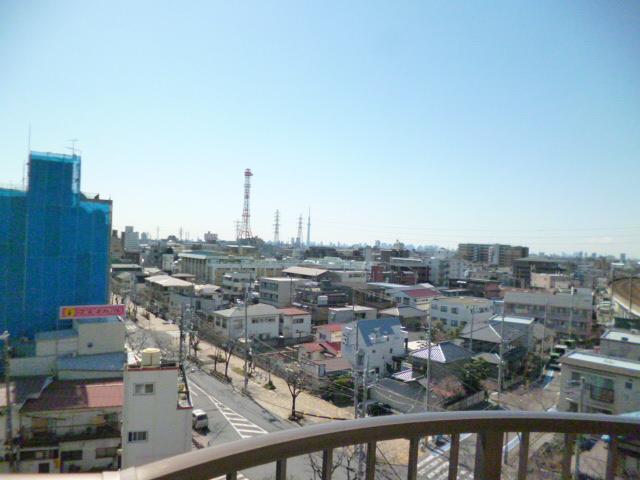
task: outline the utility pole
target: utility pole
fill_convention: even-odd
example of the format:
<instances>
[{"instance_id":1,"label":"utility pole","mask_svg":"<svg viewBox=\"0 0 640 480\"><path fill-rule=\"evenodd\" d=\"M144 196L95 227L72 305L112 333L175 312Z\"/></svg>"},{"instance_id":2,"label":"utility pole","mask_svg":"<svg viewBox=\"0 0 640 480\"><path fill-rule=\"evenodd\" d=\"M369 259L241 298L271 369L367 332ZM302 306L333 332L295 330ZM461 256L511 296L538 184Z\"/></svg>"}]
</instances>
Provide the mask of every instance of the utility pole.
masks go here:
<instances>
[{"instance_id":1,"label":"utility pole","mask_svg":"<svg viewBox=\"0 0 640 480\"><path fill-rule=\"evenodd\" d=\"M581 436L577 435L575 441L575 473L574 471L575 479L577 480L579 479L580 465L580 437ZM586 382L584 377L581 377L580 380L579 390L578 413L582 413L584 409L584 398L585 388Z\"/></svg>"},{"instance_id":2,"label":"utility pole","mask_svg":"<svg viewBox=\"0 0 640 480\"><path fill-rule=\"evenodd\" d=\"M432 336L432 325L431 316L429 313L428 320L428 331L427 335L428 347L427 370L426 383L427 381L426 389L425 408L428 413L429 409L430 386L431 374L431 358Z\"/></svg>"},{"instance_id":3,"label":"utility pole","mask_svg":"<svg viewBox=\"0 0 640 480\"><path fill-rule=\"evenodd\" d=\"M549 306L548 299L545 304L545 308L543 320L543 331L541 345L541 357L544 357L545 350L546 332L546 326L548 315L548 308Z\"/></svg>"},{"instance_id":4,"label":"utility pole","mask_svg":"<svg viewBox=\"0 0 640 480\"><path fill-rule=\"evenodd\" d=\"M11 395L11 391L9 355L10 350L9 341L10 334L6 330L0 337L4 344L4 375L6 399L6 445L9 456L9 472L15 472L15 466L13 438Z\"/></svg>"},{"instance_id":5,"label":"utility pole","mask_svg":"<svg viewBox=\"0 0 640 480\"><path fill-rule=\"evenodd\" d=\"M472 305L470 309L471 313L471 321L470 326L471 324L470 337L469 350L473 351L473 343L474 323L474 309Z\"/></svg>"},{"instance_id":6,"label":"utility pole","mask_svg":"<svg viewBox=\"0 0 640 480\"><path fill-rule=\"evenodd\" d=\"M574 288L572 285L571 290L571 304L569 322L569 337L571 338L573 334L573 326L574 306Z\"/></svg>"},{"instance_id":7,"label":"utility pole","mask_svg":"<svg viewBox=\"0 0 640 480\"><path fill-rule=\"evenodd\" d=\"M498 406L502 405L501 404L501 399L503 384L503 368L504 340L504 334L505 312L505 304L503 304L501 324L500 335L499 361L498 384ZM504 462L506 465L508 458L508 431L505 436L507 441L507 444L503 447L504 453Z\"/></svg>"},{"instance_id":8,"label":"utility pole","mask_svg":"<svg viewBox=\"0 0 640 480\"><path fill-rule=\"evenodd\" d=\"M249 292L250 285L248 282L245 287L245 297L244 320L244 364L243 368L244 378L243 392L248 394L248 357L249 353L248 342L248 314Z\"/></svg>"}]
</instances>

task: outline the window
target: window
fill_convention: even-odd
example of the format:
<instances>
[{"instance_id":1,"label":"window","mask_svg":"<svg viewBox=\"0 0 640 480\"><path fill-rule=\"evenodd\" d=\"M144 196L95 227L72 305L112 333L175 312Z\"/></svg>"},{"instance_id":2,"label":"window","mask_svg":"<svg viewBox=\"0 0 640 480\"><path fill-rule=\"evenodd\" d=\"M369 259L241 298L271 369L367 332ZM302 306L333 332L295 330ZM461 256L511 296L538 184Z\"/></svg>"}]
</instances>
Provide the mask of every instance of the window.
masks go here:
<instances>
[{"instance_id":1,"label":"window","mask_svg":"<svg viewBox=\"0 0 640 480\"><path fill-rule=\"evenodd\" d=\"M304 318L298 318L293 320L293 324L303 324L304 322Z\"/></svg>"},{"instance_id":2,"label":"window","mask_svg":"<svg viewBox=\"0 0 640 480\"><path fill-rule=\"evenodd\" d=\"M441 312L445 312L445 314L448 310L447 306L441 306L440 309Z\"/></svg>"},{"instance_id":3,"label":"window","mask_svg":"<svg viewBox=\"0 0 640 480\"><path fill-rule=\"evenodd\" d=\"M147 441L147 432L145 431L134 431L128 433L128 442L131 443L136 442Z\"/></svg>"},{"instance_id":4,"label":"window","mask_svg":"<svg viewBox=\"0 0 640 480\"><path fill-rule=\"evenodd\" d=\"M140 384L135 384L134 389L134 394L137 395L150 395L154 394L155 389L154 388L154 384L152 383L138 383Z\"/></svg>"},{"instance_id":5,"label":"window","mask_svg":"<svg viewBox=\"0 0 640 480\"><path fill-rule=\"evenodd\" d=\"M439 320L438 317L436 317L432 316L432 321L438 321Z\"/></svg>"},{"instance_id":6,"label":"window","mask_svg":"<svg viewBox=\"0 0 640 480\"><path fill-rule=\"evenodd\" d=\"M632 380L628 380L626 381L625 382L625 389L632 390L633 388L633 384Z\"/></svg>"},{"instance_id":7,"label":"window","mask_svg":"<svg viewBox=\"0 0 640 480\"><path fill-rule=\"evenodd\" d=\"M459 314L458 313L458 308L456 307L452 307L451 309L451 313L455 315Z\"/></svg>"},{"instance_id":8,"label":"window","mask_svg":"<svg viewBox=\"0 0 640 480\"><path fill-rule=\"evenodd\" d=\"M108 458L115 457L117 454L118 447L106 447L102 448L96 448L95 455L96 458Z\"/></svg>"},{"instance_id":9,"label":"window","mask_svg":"<svg viewBox=\"0 0 640 480\"><path fill-rule=\"evenodd\" d=\"M453 327L457 327L458 325L458 321L456 320L451 320L451 326Z\"/></svg>"},{"instance_id":10,"label":"window","mask_svg":"<svg viewBox=\"0 0 640 480\"><path fill-rule=\"evenodd\" d=\"M69 451L65 451L61 452L61 461L73 461L82 460L83 456L82 454L82 450L71 450Z\"/></svg>"}]
</instances>

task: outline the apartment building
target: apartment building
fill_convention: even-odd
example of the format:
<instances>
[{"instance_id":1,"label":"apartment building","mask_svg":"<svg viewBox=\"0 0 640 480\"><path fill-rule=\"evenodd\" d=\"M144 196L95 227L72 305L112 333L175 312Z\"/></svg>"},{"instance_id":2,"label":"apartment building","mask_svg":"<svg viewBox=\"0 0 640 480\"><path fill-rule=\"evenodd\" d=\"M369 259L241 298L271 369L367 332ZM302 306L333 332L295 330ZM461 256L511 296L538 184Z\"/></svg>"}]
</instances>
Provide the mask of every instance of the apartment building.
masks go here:
<instances>
[{"instance_id":1,"label":"apartment building","mask_svg":"<svg viewBox=\"0 0 640 480\"><path fill-rule=\"evenodd\" d=\"M609 329L602 334L600 341L600 353L606 356L629 359L631 360L640 361L640 332L636 330Z\"/></svg>"},{"instance_id":2,"label":"apartment building","mask_svg":"<svg viewBox=\"0 0 640 480\"><path fill-rule=\"evenodd\" d=\"M225 273L222 277L222 291L225 301L234 302L245 297L247 285L252 283L254 279L251 272L238 272L237 271Z\"/></svg>"},{"instance_id":3,"label":"apartment building","mask_svg":"<svg viewBox=\"0 0 640 480\"><path fill-rule=\"evenodd\" d=\"M569 275L553 273L540 273L532 272L530 277L531 279L531 288L537 288L547 290L551 290L555 289L562 290L569 290L573 283L571 278Z\"/></svg>"},{"instance_id":4,"label":"apartment building","mask_svg":"<svg viewBox=\"0 0 640 480\"><path fill-rule=\"evenodd\" d=\"M132 226L125 226L122 236L123 240L123 248L125 253L140 253L140 244L139 233L135 231Z\"/></svg>"},{"instance_id":5,"label":"apartment building","mask_svg":"<svg viewBox=\"0 0 640 480\"><path fill-rule=\"evenodd\" d=\"M512 264L512 273L515 286L522 288L527 288L531 286L531 273L544 273L553 274L562 273L562 269L558 261L541 257L525 257L514 260Z\"/></svg>"},{"instance_id":6,"label":"apartment building","mask_svg":"<svg viewBox=\"0 0 640 480\"><path fill-rule=\"evenodd\" d=\"M571 293L560 293L525 291L506 291L504 298L504 306L506 315L533 317L539 322L545 322L546 326L562 336L573 335L585 338L592 337L593 315L593 302L591 291L587 289L578 289Z\"/></svg>"},{"instance_id":7,"label":"apartment building","mask_svg":"<svg viewBox=\"0 0 640 480\"><path fill-rule=\"evenodd\" d=\"M311 314L303 309L288 307L288 308L279 308L279 335L284 338L305 338L311 336L312 329L311 322Z\"/></svg>"},{"instance_id":8,"label":"apartment building","mask_svg":"<svg viewBox=\"0 0 640 480\"><path fill-rule=\"evenodd\" d=\"M471 262L481 263L503 267L512 265L515 260L529 256L529 247L515 246L499 244L483 244L469 243L467 244L459 244L458 249L458 255L464 260Z\"/></svg>"},{"instance_id":9,"label":"apartment building","mask_svg":"<svg viewBox=\"0 0 640 480\"><path fill-rule=\"evenodd\" d=\"M246 309L248 337L264 341L277 338L279 334L279 310L274 306L260 303L248 305ZM210 319L206 320L202 326L205 331L209 330L215 335L224 340L231 340L236 341L245 337L245 306L238 306L232 308L216 311Z\"/></svg>"},{"instance_id":10,"label":"apartment building","mask_svg":"<svg viewBox=\"0 0 640 480\"><path fill-rule=\"evenodd\" d=\"M445 329L454 329L463 327L472 322L479 322L487 320L494 314L493 307L493 302L487 299L472 297L438 297L431 300L430 308L431 322L440 322Z\"/></svg>"},{"instance_id":11,"label":"apartment building","mask_svg":"<svg viewBox=\"0 0 640 480\"><path fill-rule=\"evenodd\" d=\"M259 284L259 296L260 302L280 308L290 306L295 298L296 287L304 280L292 277L261 277Z\"/></svg>"},{"instance_id":12,"label":"apartment building","mask_svg":"<svg viewBox=\"0 0 640 480\"><path fill-rule=\"evenodd\" d=\"M561 370L561 392L558 407L560 411L577 411L582 401L581 411L589 413L603 413L615 415L637 411L640 407L640 361L608 356L592 352L580 351L573 351L560 358Z\"/></svg>"},{"instance_id":13,"label":"apartment building","mask_svg":"<svg viewBox=\"0 0 640 480\"><path fill-rule=\"evenodd\" d=\"M170 307L171 294L176 293L185 296L194 296L194 284L169 275L154 275L145 278L144 291L143 296L146 300L148 305L154 307L163 312L168 312Z\"/></svg>"}]
</instances>

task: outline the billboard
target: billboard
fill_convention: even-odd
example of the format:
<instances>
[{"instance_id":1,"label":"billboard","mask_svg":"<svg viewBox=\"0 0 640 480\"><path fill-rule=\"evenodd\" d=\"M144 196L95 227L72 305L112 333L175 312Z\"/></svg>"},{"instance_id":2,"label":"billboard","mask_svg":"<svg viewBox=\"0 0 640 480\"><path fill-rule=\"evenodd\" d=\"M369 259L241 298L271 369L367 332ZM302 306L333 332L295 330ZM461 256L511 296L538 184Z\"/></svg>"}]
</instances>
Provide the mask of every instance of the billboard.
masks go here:
<instances>
[{"instance_id":1,"label":"billboard","mask_svg":"<svg viewBox=\"0 0 640 480\"><path fill-rule=\"evenodd\" d=\"M118 304L114 305L89 305L67 306L60 307L59 319L71 319L94 318L112 316L124 316L126 312L125 305Z\"/></svg>"}]
</instances>

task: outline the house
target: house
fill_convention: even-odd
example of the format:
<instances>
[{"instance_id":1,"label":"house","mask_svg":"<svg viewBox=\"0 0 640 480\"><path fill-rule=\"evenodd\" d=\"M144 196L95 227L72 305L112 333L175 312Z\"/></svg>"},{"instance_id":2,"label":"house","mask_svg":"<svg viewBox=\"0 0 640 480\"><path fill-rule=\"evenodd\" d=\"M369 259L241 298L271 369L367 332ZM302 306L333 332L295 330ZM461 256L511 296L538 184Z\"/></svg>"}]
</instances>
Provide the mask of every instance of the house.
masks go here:
<instances>
[{"instance_id":1,"label":"house","mask_svg":"<svg viewBox=\"0 0 640 480\"><path fill-rule=\"evenodd\" d=\"M592 335L593 317L593 299L590 289L577 289L570 293L558 293L534 291L507 291L504 296L505 314L510 315L533 317L539 322L543 322L557 333L563 336L576 336L589 339Z\"/></svg>"},{"instance_id":2,"label":"house","mask_svg":"<svg viewBox=\"0 0 640 480\"><path fill-rule=\"evenodd\" d=\"M316 337L318 341L335 342L342 342L342 330L343 324L335 323L328 323L330 324L320 325L316 327Z\"/></svg>"},{"instance_id":3,"label":"house","mask_svg":"<svg viewBox=\"0 0 640 480\"><path fill-rule=\"evenodd\" d=\"M124 399L121 436L122 446L122 468L136 466L190 451L192 447L191 416L192 410L186 377L176 362L167 362L162 360L158 349L150 348L143 351L141 361L127 365L124 371L122 395Z\"/></svg>"},{"instance_id":4,"label":"house","mask_svg":"<svg viewBox=\"0 0 640 480\"><path fill-rule=\"evenodd\" d=\"M411 363L413 370L425 373L427 368L427 364L430 357L430 369L432 377L438 379L453 375L460 377L465 363L473 357L473 352L451 341L446 341L435 344L431 344L431 349L427 346L409 353L408 358L409 363Z\"/></svg>"},{"instance_id":5,"label":"house","mask_svg":"<svg viewBox=\"0 0 640 480\"><path fill-rule=\"evenodd\" d=\"M577 411L582 398L582 412L593 413L603 413L615 415L637 411L640 404L640 361L613 357L587 351L572 351L560 358L561 370L561 392L558 407L560 411Z\"/></svg>"},{"instance_id":6,"label":"house","mask_svg":"<svg viewBox=\"0 0 640 480\"><path fill-rule=\"evenodd\" d=\"M287 308L279 308L279 335L284 338L295 338L299 339L311 336L311 314L304 310L293 307Z\"/></svg>"},{"instance_id":7,"label":"house","mask_svg":"<svg viewBox=\"0 0 640 480\"><path fill-rule=\"evenodd\" d=\"M155 275L145 278L145 295L149 306L153 306L162 312L168 312L170 305L170 293L177 293L186 296L192 296L194 291L194 284L168 275Z\"/></svg>"},{"instance_id":8,"label":"house","mask_svg":"<svg viewBox=\"0 0 640 480\"><path fill-rule=\"evenodd\" d=\"M383 376L394 372L399 361L398 357L405 355L407 332L402 326L399 318L385 318L373 320L360 320L343 325L342 332L342 349L343 357L347 358L352 365L362 367L366 364L368 368ZM361 366L359 355L363 356L363 362Z\"/></svg>"},{"instance_id":9,"label":"house","mask_svg":"<svg viewBox=\"0 0 640 480\"><path fill-rule=\"evenodd\" d=\"M319 281L324 279L328 277L329 270L318 268L307 267L297 266L293 266L282 270L282 274L287 277L291 277L315 281Z\"/></svg>"},{"instance_id":10,"label":"house","mask_svg":"<svg viewBox=\"0 0 640 480\"><path fill-rule=\"evenodd\" d=\"M330 307L328 310L328 323L345 323L357 320L369 320L377 318L377 310L374 308L358 305L347 305L343 307Z\"/></svg>"},{"instance_id":11,"label":"house","mask_svg":"<svg viewBox=\"0 0 640 480\"><path fill-rule=\"evenodd\" d=\"M200 326L205 333L209 332L218 337L219 339L236 341L245 337L245 305L239 306L217 311ZM279 335L280 312L275 306L258 303L246 306L247 330L249 338L256 338L263 341L277 338Z\"/></svg>"},{"instance_id":12,"label":"house","mask_svg":"<svg viewBox=\"0 0 640 480\"><path fill-rule=\"evenodd\" d=\"M531 286L531 273L549 273L551 274L562 273L562 267L558 261L541 257L533 257L527 256L527 257L515 259L512 263L512 272L514 280L516 286L523 288L527 288Z\"/></svg>"},{"instance_id":13,"label":"house","mask_svg":"<svg viewBox=\"0 0 640 480\"><path fill-rule=\"evenodd\" d=\"M428 312L424 310L415 307L402 305L404 306L398 306L379 311L380 318L384 318L395 317L400 318L402 325L409 330L412 331L423 329L427 324Z\"/></svg>"},{"instance_id":14,"label":"house","mask_svg":"<svg viewBox=\"0 0 640 480\"><path fill-rule=\"evenodd\" d=\"M189 308L198 313L205 315L209 315L227 305L227 303L224 299L221 287L214 285L206 284L204 285L194 285L194 295L186 295L182 293L171 292L169 296L169 310L173 315L178 316L182 314L183 309Z\"/></svg>"},{"instance_id":15,"label":"house","mask_svg":"<svg viewBox=\"0 0 640 480\"><path fill-rule=\"evenodd\" d=\"M439 296L440 294L437 290L430 288L418 287L416 288L404 288L393 291L389 293L393 298L398 306L411 306L415 307L419 305L426 304L432 299Z\"/></svg>"},{"instance_id":16,"label":"house","mask_svg":"<svg viewBox=\"0 0 640 480\"><path fill-rule=\"evenodd\" d=\"M472 322L487 320L493 315L493 302L487 299L472 297L439 297L431 300L430 313L432 323L440 322L445 329L449 330L463 327Z\"/></svg>"},{"instance_id":17,"label":"house","mask_svg":"<svg viewBox=\"0 0 640 480\"><path fill-rule=\"evenodd\" d=\"M261 303L272 305L279 308L289 307L295 299L296 286L304 280L298 278L290 277L262 277L259 283L259 298Z\"/></svg>"},{"instance_id":18,"label":"house","mask_svg":"<svg viewBox=\"0 0 640 480\"><path fill-rule=\"evenodd\" d=\"M19 440L20 444L18 461L20 473L75 472L97 470L116 470L118 466L118 451L121 446L121 430L123 399L123 379L113 380L55 380L42 390L37 396L26 401L20 410L20 429Z\"/></svg>"}]
</instances>

